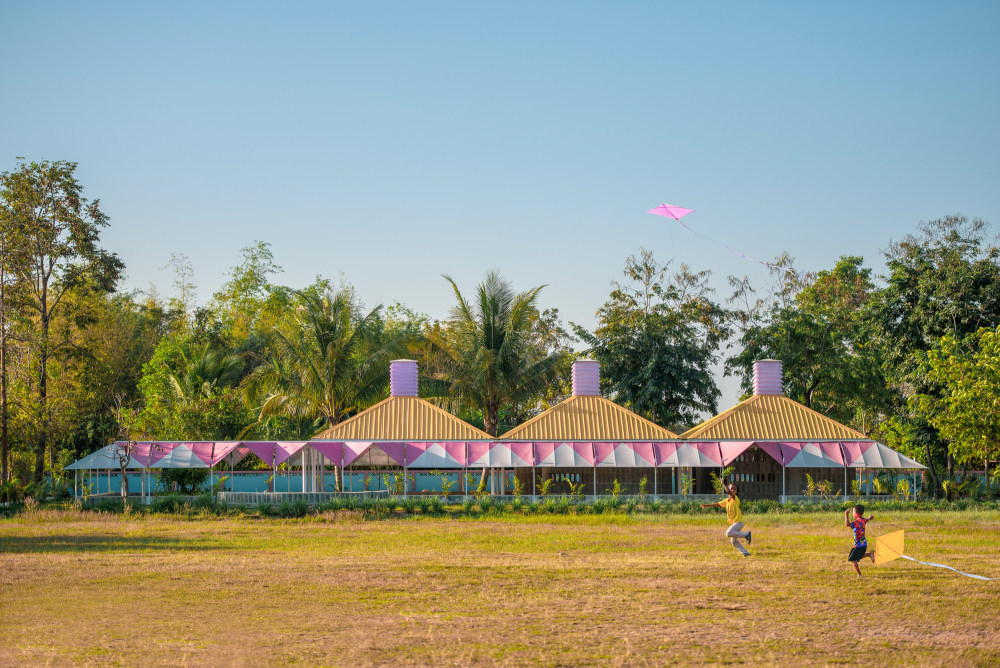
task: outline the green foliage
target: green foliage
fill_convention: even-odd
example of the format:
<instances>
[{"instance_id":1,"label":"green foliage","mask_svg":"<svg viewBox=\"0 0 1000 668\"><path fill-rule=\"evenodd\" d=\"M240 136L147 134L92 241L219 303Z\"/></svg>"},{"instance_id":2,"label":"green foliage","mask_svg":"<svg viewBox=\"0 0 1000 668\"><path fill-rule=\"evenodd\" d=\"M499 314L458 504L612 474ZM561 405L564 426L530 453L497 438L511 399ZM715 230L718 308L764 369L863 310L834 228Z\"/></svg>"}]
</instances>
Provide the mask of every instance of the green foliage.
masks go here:
<instances>
[{"instance_id":1,"label":"green foliage","mask_svg":"<svg viewBox=\"0 0 1000 668\"><path fill-rule=\"evenodd\" d=\"M382 340L380 331L379 306L363 316L359 314L352 294L348 289L323 296L307 291L297 292L295 305L274 332L274 351L265 364L255 369L243 385L244 395L248 404L259 408L259 420L279 414L294 419L323 419L330 426L384 398L388 387L390 360L406 356L405 339Z\"/></svg>"},{"instance_id":2,"label":"green foliage","mask_svg":"<svg viewBox=\"0 0 1000 668\"><path fill-rule=\"evenodd\" d=\"M554 482L554 478L549 477L544 480L536 485L538 494L544 498L548 495Z\"/></svg>"},{"instance_id":3,"label":"green foliage","mask_svg":"<svg viewBox=\"0 0 1000 668\"><path fill-rule=\"evenodd\" d=\"M431 472L434 475L439 476L441 483L440 492L442 497L448 497L453 487L457 485L457 481L452 481L448 474L443 473L439 470L435 470Z\"/></svg>"},{"instance_id":4,"label":"green foliage","mask_svg":"<svg viewBox=\"0 0 1000 668\"><path fill-rule=\"evenodd\" d=\"M566 482L569 487L570 495L572 498L578 501L582 499L585 491L585 484L583 480L575 484L571 480L567 479Z\"/></svg>"},{"instance_id":5,"label":"green foliage","mask_svg":"<svg viewBox=\"0 0 1000 668\"><path fill-rule=\"evenodd\" d=\"M739 353L727 361L726 372L741 375L744 390L751 391L753 362L762 359L782 360L784 385L787 395L844 423L861 423L860 417L884 408L888 396L877 358L865 343L859 312L875 289L870 269L863 267L862 257L841 257L832 270L824 270L813 276L794 271L791 257L783 255L772 265L771 274L777 284L773 301L757 299L747 280L731 282L736 289L734 300L742 303L742 310L736 316L743 326Z\"/></svg>"},{"instance_id":6,"label":"green foliage","mask_svg":"<svg viewBox=\"0 0 1000 668\"><path fill-rule=\"evenodd\" d=\"M735 470L731 465L730 467L724 468L720 474L711 473L710 477L715 493L721 495L728 494L724 486L724 482L732 475Z\"/></svg>"},{"instance_id":7,"label":"green foliage","mask_svg":"<svg viewBox=\"0 0 1000 668\"><path fill-rule=\"evenodd\" d=\"M172 490L176 482L179 493L183 494L188 493L193 493L209 478L209 473L207 469L163 469L155 475L156 483L167 490Z\"/></svg>"},{"instance_id":8,"label":"green foliage","mask_svg":"<svg viewBox=\"0 0 1000 668\"><path fill-rule=\"evenodd\" d=\"M681 473L679 476L678 485L679 493L684 497L688 496L692 490L694 482L693 478L688 473Z\"/></svg>"},{"instance_id":9,"label":"green foliage","mask_svg":"<svg viewBox=\"0 0 1000 668\"><path fill-rule=\"evenodd\" d=\"M926 419L948 443L948 449L958 464L1000 459L1000 404L996 399L1000 394L1000 327L993 329L982 329L960 341L953 336L944 336L939 340L938 347L921 356L921 370L935 389L910 397L910 406Z\"/></svg>"},{"instance_id":10,"label":"green foliage","mask_svg":"<svg viewBox=\"0 0 1000 668\"><path fill-rule=\"evenodd\" d=\"M620 483L616 478L613 482L612 488L605 490L605 493L610 496L610 500L613 506L616 507L622 494L622 488Z\"/></svg>"},{"instance_id":11,"label":"green foliage","mask_svg":"<svg viewBox=\"0 0 1000 668\"><path fill-rule=\"evenodd\" d=\"M648 484L648 480L647 476L643 476L640 481L639 486L639 496L644 500L648 493L648 489L647 488Z\"/></svg>"},{"instance_id":12,"label":"green foliage","mask_svg":"<svg viewBox=\"0 0 1000 668\"><path fill-rule=\"evenodd\" d=\"M708 286L709 272L692 272L687 265L681 265L678 272L667 279L668 265L660 265L649 251L643 249L639 258L630 255L625 268L626 284L615 283L609 299L598 311L598 328L592 333L574 324L574 332L591 347L590 352L601 365L603 390L613 396L617 402L662 426L678 428L691 425L700 420L701 413L715 413L720 394L711 371L720 345L729 335L729 313L711 299L712 291Z\"/></svg>"},{"instance_id":13,"label":"green foliage","mask_svg":"<svg viewBox=\"0 0 1000 668\"><path fill-rule=\"evenodd\" d=\"M477 288L475 302L466 300L451 277L444 276L452 286L457 302L446 325L429 327L425 332L430 366L438 371L439 381L427 384L434 396L443 397L456 408L477 409L482 411L485 431L492 436L498 435L500 412L504 406L518 406L531 404L550 387L566 357L562 352L549 353L533 339L533 320L538 312L535 305L541 286L522 293L515 293L511 284L492 270Z\"/></svg>"}]
</instances>

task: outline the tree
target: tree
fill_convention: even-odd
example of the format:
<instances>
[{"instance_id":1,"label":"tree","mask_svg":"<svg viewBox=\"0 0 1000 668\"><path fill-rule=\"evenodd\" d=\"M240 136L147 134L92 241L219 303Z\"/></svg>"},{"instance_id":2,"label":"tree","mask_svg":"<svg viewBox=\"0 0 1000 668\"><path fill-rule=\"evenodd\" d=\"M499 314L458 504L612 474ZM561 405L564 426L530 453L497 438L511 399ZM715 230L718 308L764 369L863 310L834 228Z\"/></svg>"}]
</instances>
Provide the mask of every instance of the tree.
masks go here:
<instances>
[{"instance_id":1,"label":"tree","mask_svg":"<svg viewBox=\"0 0 1000 668\"><path fill-rule=\"evenodd\" d=\"M940 493L940 477L937 471L948 451L937 429L920 414L914 413L908 400L915 395L934 395L940 390L929 378L921 360L945 335L961 342L981 328L996 328L1000 322L1000 250L986 238L987 225L981 220L955 215L922 224L918 233L890 246L886 253L888 273L886 286L872 295L862 313L863 335L877 355L883 372L894 394L896 419L904 424L894 426L890 435L903 434L907 436L900 448L906 455L920 456L909 447L919 447L928 466L933 488Z\"/></svg>"},{"instance_id":2,"label":"tree","mask_svg":"<svg viewBox=\"0 0 1000 668\"><path fill-rule=\"evenodd\" d=\"M437 362L432 372L454 405L482 411L484 431L492 436L498 435L501 407L524 405L536 399L552 381L565 358L562 352L546 353L533 344L533 319L537 318L536 300L543 285L521 293L515 293L510 283L495 270L489 272L477 288L474 302L465 299L454 281L448 276L444 276L453 289L457 302L445 327L431 327L426 330L425 337Z\"/></svg>"},{"instance_id":3,"label":"tree","mask_svg":"<svg viewBox=\"0 0 1000 668\"><path fill-rule=\"evenodd\" d=\"M12 210L4 197L0 201L0 483L8 481L10 449L9 437L10 413L8 389L10 378L9 362L10 346L10 333L13 323L18 316L17 305L18 272L13 263L20 257L15 251L19 243L18 230Z\"/></svg>"},{"instance_id":4,"label":"tree","mask_svg":"<svg viewBox=\"0 0 1000 668\"><path fill-rule=\"evenodd\" d=\"M195 439L218 440L236 438L253 420L243 402L239 389L243 365L241 360L227 351L214 349L209 344L199 342L190 334L163 339L150 360L143 368L143 376L139 385L145 403L139 417L139 424L144 432L161 439Z\"/></svg>"},{"instance_id":5,"label":"tree","mask_svg":"<svg viewBox=\"0 0 1000 668\"><path fill-rule=\"evenodd\" d=\"M957 462L965 464L1000 459L1000 355L1000 329L983 329L963 342L952 336L942 337L937 347L927 352L922 359L922 366L929 382L937 386L937 392L913 395L910 399L911 406L928 420L948 442L949 451Z\"/></svg>"},{"instance_id":6,"label":"tree","mask_svg":"<svg viewBox=\"0 0 1000 668\"><path fill-rule=\"evenodd\" d=\"M784 256L774 265L772 274L779 280L775 298L754 314L742 313L739 321L746 323L739 342L741 350L727 361L726 373L741 373L745 391L751 389L753 363L757 360L771 358L782 360L786 391L789 395L804 404L842 421L871 429L870 413L885 400L885 387L876 358L859 335L860 326L858 312L867 302L874 288L870 269L863 267L863 259L857 256L841 257L833 269L821 271L814 275L796 273L791 267L791 258ZM746 289L745 284L730 279L732 283ZM733 298L750 301L738 293Z\"/></svg>"},{"instance_id":7,"label":"tree","mask_svg":"<svg viewBox=\"0 0 1000 668\"><path fill-rule=\"evenodd\" d=\"M360 410L369 407L386 396L389 380L389 361L406 356L406 337L382 339L379 328L381 305L362 316L348 289L321 295L308 291L297 292L297 303L274 334L274 347L268 358L248 376L242 387L247 404L256 408L259 421L279 414L297 421L303 419L316 420L332 426Z\"/></svg>"},{"instance_id":8,"label":"tree","mask_svg":"<svg viewBox=\"0 0 1000 668\"><path fill-rule=\"evenodd\" d=\"M25 163L22 159L16 170L0 174L0 194L19 238L15 266L19 279L26 284L26 307L33 317L33 343L36 351L37 379L36 414L38 422L38 434L35 450L34 478L41 481L44 471L44 455L49 442L49 426L52 418L49 403L49 358L56 350L58 344L51 339L51 324L70 289L85 289L107 292L113 291L123 265L115 254L106 252L98 246L100 229L108 225L107 216L101 211L98 200L88 202L83 196L83 190L75 177L76 163L62 161Z\"/></svg>"},{"instance_id":9,"label":"tree","mask_svg":"<svg viewBox=\"0 0 1000 668\"><path fill-rule=\"evenodd\" d=\"M574 324L577 335L591 346L590 352L602 367L602 387L620 403L661 426L680 430L695 423L703 412L716 413L719 393L710 368L715 361L721 342L729 336L729 313L710 298L713 291L706 285L711 272L694 272L685 264L668 280L669 265L659 264L650 251L642 249L639 257L629 256L625 268L626 283L615 282L609 299L598 311L599 323L593 334Z\"/></svg>"}]
</instances>

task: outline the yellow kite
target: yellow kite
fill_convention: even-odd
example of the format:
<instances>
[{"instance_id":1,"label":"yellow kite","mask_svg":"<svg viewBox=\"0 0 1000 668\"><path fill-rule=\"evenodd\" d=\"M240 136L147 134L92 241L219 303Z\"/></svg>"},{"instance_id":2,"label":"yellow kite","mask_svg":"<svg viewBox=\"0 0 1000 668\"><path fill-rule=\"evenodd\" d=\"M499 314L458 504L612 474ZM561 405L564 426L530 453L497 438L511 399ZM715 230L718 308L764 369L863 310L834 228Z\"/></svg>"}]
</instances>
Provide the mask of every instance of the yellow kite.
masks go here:
<instances>
[{"instance_id":1,"label":"yellow kite","mask_svg":"<svg viewBox=\"0 0 1000 668\"><path fill-rule=\"evenodd\" d=\"M921 564L947 569L968 577L986 581L995 580L999 578L991 578L965 573L946 565L919 561L904 554L904 531L900 530L877 538L874 559L876 565L887 563L898 558L906 559Z\"/></svg>"},{"instance_id":2,"label":"yellow kite","mask_svg":"<svg viewBox=\"0 0 1000 668\"><path fill-rule=\"evenodd\" d=\"M899 530L883 536L879 536L876 540L876 544L874 562L877 565L887 563L903 556L904 546L904 530Z\"/></svg>"}]
</instances>

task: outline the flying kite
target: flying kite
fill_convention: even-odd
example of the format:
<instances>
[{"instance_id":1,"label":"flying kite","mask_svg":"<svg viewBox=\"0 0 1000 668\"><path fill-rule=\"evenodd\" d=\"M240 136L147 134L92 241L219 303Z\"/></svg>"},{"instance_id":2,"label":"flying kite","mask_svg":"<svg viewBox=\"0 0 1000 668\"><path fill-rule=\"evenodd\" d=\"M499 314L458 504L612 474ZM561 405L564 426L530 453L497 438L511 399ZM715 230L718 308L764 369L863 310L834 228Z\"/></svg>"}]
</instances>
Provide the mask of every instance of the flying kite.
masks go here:
<instances>
[{"instance_id":1,"label":"flying kite","mask_svg":"<svg viewBox=\"0 0 1000 668\"><path fill-rule=\"evenodd\" d=\"M946 565L919 561L904 554L904 531L900 530L878 537L876 541L874 563L878 565L890 562L898 558L906 559L920 564L943 568L951 570L970 578L986 581L995 580L999 578L991 578L965 573Z\"/></svg>"},{"instance_id":2,"label":"flying kite","mask_svg":"<svg viewBox=\"0 0 1000 668\"><path fill-rule=\"evenodd\" d=\"M709 241L726 249L740 257L757 263L772 269L782 269L795 275L795 271L787 267L782 268L775 264L754 258L696 231L685 224L681 219L695 210L664 203L648 211L648 213L674 219L682 226L689 231ZM803 270L799 275L799 281L804 280L806 272Z\"/></svg>"}]
</instances>

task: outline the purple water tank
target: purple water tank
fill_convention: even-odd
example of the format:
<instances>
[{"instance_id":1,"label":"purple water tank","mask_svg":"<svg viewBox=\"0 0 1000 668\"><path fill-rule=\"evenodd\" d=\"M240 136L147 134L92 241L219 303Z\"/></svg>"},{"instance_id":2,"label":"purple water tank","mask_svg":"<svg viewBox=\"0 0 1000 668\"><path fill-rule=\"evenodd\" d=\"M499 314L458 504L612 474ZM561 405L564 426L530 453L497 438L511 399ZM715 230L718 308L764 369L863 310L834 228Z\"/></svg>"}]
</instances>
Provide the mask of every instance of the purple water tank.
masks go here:
<instances>
[{"instance_id":1,"label":"purple water tank","mask_svg":"<svg viewBox=\"0 0 1000 668\"><path fill-rule=\"evenodd\" d=\"M572 392L573 396L600 396L600 367L598 362L593 360L576 360L572 366Z\"/></svg>"},{"instance_id":2,"label":"purple water tank","mask_svg":"<svg viewBox=\"0 0 1000 668\"><path fill-rule=\"evenodd\" d=\"M390 362L390 395L394 397L418 396L418 377L417 362L414 360L394 360Z\"/></svg>"},{"instance_id":3,"label":"purple water tank","mask_svg":"<svg viewBox=\"0 0 1000 668\"><path fill-rule=\"evenodd\" d=\"M782 361L773 359L755 361L753 369L753 383L755 395L783 395L782 369Z\"/></svg>"}]
</instances>

